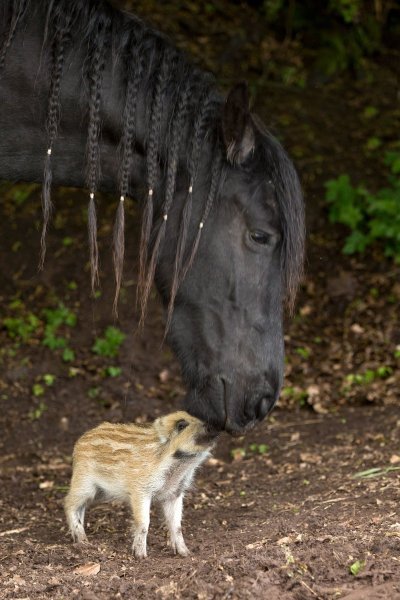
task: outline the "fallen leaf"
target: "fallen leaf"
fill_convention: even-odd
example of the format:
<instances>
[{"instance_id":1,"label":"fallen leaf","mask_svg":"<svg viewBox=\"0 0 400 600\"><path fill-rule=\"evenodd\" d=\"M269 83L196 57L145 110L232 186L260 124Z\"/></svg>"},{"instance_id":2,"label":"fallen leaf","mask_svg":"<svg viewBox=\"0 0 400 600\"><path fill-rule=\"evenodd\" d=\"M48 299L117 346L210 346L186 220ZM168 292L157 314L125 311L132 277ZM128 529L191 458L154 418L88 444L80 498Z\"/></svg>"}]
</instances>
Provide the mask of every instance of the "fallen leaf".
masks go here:
<instances>
[{"instance_id":1,"label":"fallen leaf","mask_svg":"<svg viewBox=\"0 0 400 600\"><path fill-rule=\"evenodd\" d=\"M321 404L322 403L318 401L312 404L312 406L313 410L318 414L328 414L329 412L329 411L326 407Z\"/></svg>"},{"instance_id":2,"label":"fallen leaf","mask_svg":"<svg viewBox=\"0 0 400 600\"><path fill-rule=\"evenodd\" d=\"M91 576L96 575L99 573L100 569L100 564L98 563L87 563L85 564L75 568L73 572L80 575L85 576Z\"/></svg>"},{"instance_id":3,"label":"fallen leaf","mask_svg":"<svg viewBox=\"0 0 400 600\"><path fill-rule=\"evenodd\" d=\"M312 384L307 387L306 391L309 397L311 397L311 398L319 395L320 393L320 389L318 385Z\"/></svg>"},{"instance_id":4,"label":"fallen leaf","mask_svg":"<svg viewBox=\"0 0 400 600\"><path fill-rule=\"evenodd\" d=\"M20 575L16 574L12 577L12 582L18 585L25 586L26 584L26 582Z\"/></svg>"},{"instance_id":5,"label":"fallen leaf","mask_svg":"<svg viewBox=\"0 0 400 600\"><path fill-rule=\"evenodd\" d=\"M400 456L395 454L393 454L390 458L389 462L391 463L389 464L396 464L400 462Z\"/></svg>"},{"instance_id":6,"label":"fallen leaf","mask_svg":"<svg viewBox=\"0 0 400 600\"><path fill-rule=\"evenodd\" d=\"M159 374L159 379L161 383L166 383L168 380L170 376L170 373L168 369L163 369Z\"/></svg>"},{"instance_id":7,"label":"fallen leaf","mask_svg":"<svg viewBox=\"0 0 400 600\"><path fill-rule=\"evenodd\" d=\"M285 537L280 538L276 543L281 546L282 545L286 545L292 543L293 543L293 539L289 536L285 536Z\"/></svg>"},{"instance_id":8,"label":"fallen leaf","mask_svg":"<svg viewBox=\"0 0 400 600\"><path fill-rule=\"evenodd\" d=\"M307 463L313 464L317 464L321 462L321 457L320 455L304 452L300 454L300 458L302 462Z\"/></svg>"},{"instance_id":9,"label":"fallen leaf","mask_svg":"<svg viewBox=\"0 0 400 600\"><path fill-rule=\"evenodd\" d=\"M54 484L54 481L50 481L46 480L48 481L44 481L39 484L39 488L42 489L49 489L53 488Z\"/></svg>"},{"instance_id":10,"label":"fallen leaf","mask_svg":"<svg viewBox=\"0 0 400 600\"><path fill-rule=\"evenodd\" d=\"M306 316L310 315L313 311L313 308L308 304L307 304L300 308L300 312L299 310L301 316Z\"/></svg>"}]
</instances>

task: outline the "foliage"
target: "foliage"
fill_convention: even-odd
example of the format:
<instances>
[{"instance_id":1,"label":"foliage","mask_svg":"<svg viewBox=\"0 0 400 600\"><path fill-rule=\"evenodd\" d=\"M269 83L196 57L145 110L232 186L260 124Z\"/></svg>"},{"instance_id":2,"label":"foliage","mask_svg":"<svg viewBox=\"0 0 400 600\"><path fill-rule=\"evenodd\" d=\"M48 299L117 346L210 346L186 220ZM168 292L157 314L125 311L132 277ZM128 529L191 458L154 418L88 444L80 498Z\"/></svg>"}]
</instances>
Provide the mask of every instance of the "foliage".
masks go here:
<instances>
[{"instance_id":1,"label":"foliage","mask_svg":"<svg viewBox=\"0 0 400 600\"><path fill-rule=\"evenodd\" d=\"M109 377L114 378L120 376L122 372L122 369L119 367L113 366L109 366L104 369L104 371L105 375Z\"/></svg>"},{"instance_id":2,"label":"foliage","mask_svg":"<svg viewBox=\"0 0 400 600\"><path fill-rule=\"evenodd\" d=\"M349 374L346 378L346 382L350 385L356 384L357 385L367 385L378 379L384 379L392 374L392 368L388 366L380 366L376 370L370 369L366 369L365 372L356 374Z\"/></svg>"},{"instance_id":3,"label":"foliage","mask_svg":"<svg viewBox=\"0 0 400 600\"><path fill-rule=\"evenodd\" d=\"M18 298L9 304L9 308L17 315L6 317L1 321L10 337L18 343L37 343L38 338L42 338L40 343L52 350L63 349L62 357L65 362L69 362L75 359L75 354L68 346L67 337L60 335L60 329L70 328L76 326L77 318L75 314L61 303L57 307L44 309L39 316L29 312L25 312L25 307L23 302ZM47 381L45 381L46 385L52 385Z\"/></svg>"},{"instance_id":4,"label":"foliage","mask_svg":"<svg viewBox=\"0 0 400 600\"><path fill-rule=\"evenodd\" d=\"M44 402L40 402L38 406L30 411L28 414L29 419L32 420L38 420L48 408L46 404Z\"/></svg>"},{"instance_id":5,"label":"foliage","mask_svg":"<svg viewBox=\"0 0 400 600\"><path fill-rule=\"evenodd\" d=\"M349 566L349 570L352 575L357 576L361 570L365 567L365 561L363 561L357 560Z\"/></svg>"},{"instance_id":6,"label":"foliage","mask_svg":"<svg viewBox=\"0 0 400 600\"><path fill-rule=\"evenodd\" d=\"M348 175L342 174L337 179L328 181L326 185L326 200L330 204L329 217L331 222L345 224L351 231L346 240L342 251L346 254L362 253L369 246L378 241L382 242L385 255L393 258L400 264L400 151L387 152L384 160L390 171L387 177L388 186L379 190L374 194L361 185L354 188Z\"/></svg>"},{"instance_id":7,"label":"foliage","mask_svg":"<svg viewBox=\"0 0 400 600\"><path fill-rule=\"evenodd\" d=\"M106 329L103 337L96 339L92 348L92 350L94 353L104 357L108 357L112 358L117 356L120 346L125 338L125 334L115 327L111 326Z\"/></svg>"},{"instance_id":8,"label":"foliage","mask_svg":"<svg viewBox=\"0 0 400 600\"><path fill-rule=\"evenodd\" d=\"M269 452L269 445L262 443L259 444L255 443L251 443L247 449L242 447L234 448L230 451L231 456L234 461L239 461L245 458L250 456L248 452L255 454L263 455Z\"/></svg>"},{"instance_id":9,"label":"foliage","mask_svg":"<svg viewBox=\"0 0 400 600\"><path fill-rule=\"evenodd\" d=\"M381 51L384 35L398 25L398 14L394 3L387 0L378 3L371 0L332 0L322 3L311 0L298 1L294 0L263 0L262 10L268 23L287 40L295 38L300 39L303 45L316 50L316 69L329 76L350 68L357 70L365 67L365 59L375 53Z\"/></svg>"},{"instance_id":10,"label":"foliage","mask_svg":"<svg viewBox=\"0 0 400 600\"><path fill-rule=\"evenodd\" d=\"M269 451L269 447L268 445L263 443L259 444L253 443L254 444L250 444L249 449L252 452L260 454L265 454Z\"/></svg>"},{"instance_id":11,"label":"foliage","mask_svg":"<svg viewBox=\"0 0 400 600\"><path fill-rule=\"evenodd\" d=\"M28 313L19 317L8 317L3 319L3 323L10 337L23 342L26 343L37 330L41 324L39 318L32 313Z\"/></svg>"},{"instance_id":12,"label":"foliage","mask_svg":"<svg viewBox=\"0 0 400 600\"><path fill-rule=\"evenodd\" d=\"M375 467L368 469L364 471L358 472L353 475L353 478L358 479L369 479L382 476L387 474L391 472L400 470L400 467L392 466L391 465L386 467Z\"/></svg>"},{"instance_id":13,"label":"foliage","mask_svg":"<svg viewBox=\"0 0 400 600\"><path fill-rule=\"evenodd\" d=\"M59 329L63 327L72 327L76 326L77 318L75 314L61 303L60 303L58 307L50 309L45 309L43 312L46 322L44 330L44 335L42 344L53 350L56 349L63 349L62 358L64 362L72 362L75 358L75 354L73 350L68 347L66 337L59 335Z\"/></svg>"},{"instance_id":14,"label":"foliage","mask_svg":"<svg viewBox=\"0 0 400 600\"><path fill-rule=\"evenodd\" d=\"M282 397L286 398L293 401L301 406L305 406L308 398L308 391L302 390L296 386L287 386L282 389Z\"/></svg>"}]
</instances>

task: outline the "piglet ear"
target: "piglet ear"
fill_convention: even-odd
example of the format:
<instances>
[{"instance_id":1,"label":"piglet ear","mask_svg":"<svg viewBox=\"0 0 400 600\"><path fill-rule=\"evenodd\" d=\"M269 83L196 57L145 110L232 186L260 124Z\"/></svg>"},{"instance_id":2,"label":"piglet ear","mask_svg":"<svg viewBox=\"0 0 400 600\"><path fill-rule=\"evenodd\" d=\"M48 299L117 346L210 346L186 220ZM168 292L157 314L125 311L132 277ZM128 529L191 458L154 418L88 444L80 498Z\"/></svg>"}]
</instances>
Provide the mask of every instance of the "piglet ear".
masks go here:
<instances>
[{"instance_id":1,"label":"piglet ear","mask_svg":"<svg viewBox=\"0 0 400 600\"><path fill-rule=\"evenodd\" d=\"M222 122L222 128L226 151L227 158L230 163L239 165L244 163L254 150L255 146L255 132L249 108L249 101L248 88L246 83L242 82L233 87L227 97L223 111Z\"/></svg>"},{"instance_id":2,"label":"piglet ear","mask_svg":"<svg viewBox=\"0 0 400 600\"><path fill-rule=\"evenodd\" d=\"M154 428L156 431L159 438L159 442L163 444L167 442L168 438L165 425L165 422L163 417L158 417L154 422Z\"/></svg>"}]
</instances>

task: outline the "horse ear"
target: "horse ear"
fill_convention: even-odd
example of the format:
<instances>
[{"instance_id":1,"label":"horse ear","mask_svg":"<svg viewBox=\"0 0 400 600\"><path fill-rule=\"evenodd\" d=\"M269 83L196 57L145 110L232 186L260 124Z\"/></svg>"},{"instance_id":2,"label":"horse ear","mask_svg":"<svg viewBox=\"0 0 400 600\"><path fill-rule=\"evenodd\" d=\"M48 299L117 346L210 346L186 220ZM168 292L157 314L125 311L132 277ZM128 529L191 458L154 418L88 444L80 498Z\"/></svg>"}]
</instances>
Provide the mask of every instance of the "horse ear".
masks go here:
<instances>
[{"instance_id":1,"label":"horse ear","mask_svg":"<svg viewBox=\"0 0 400 600\"><path fill-rule=\"evenodd\" d=\"M223 112L222 121L222 128L226 151L228 161L234 164L243 164L249 156L254 151L255 145L255 134L253 122L250 114L248 88L246 83L242 82L233 87L229 93L226 100Z\"/></svg>"}]
</instances>

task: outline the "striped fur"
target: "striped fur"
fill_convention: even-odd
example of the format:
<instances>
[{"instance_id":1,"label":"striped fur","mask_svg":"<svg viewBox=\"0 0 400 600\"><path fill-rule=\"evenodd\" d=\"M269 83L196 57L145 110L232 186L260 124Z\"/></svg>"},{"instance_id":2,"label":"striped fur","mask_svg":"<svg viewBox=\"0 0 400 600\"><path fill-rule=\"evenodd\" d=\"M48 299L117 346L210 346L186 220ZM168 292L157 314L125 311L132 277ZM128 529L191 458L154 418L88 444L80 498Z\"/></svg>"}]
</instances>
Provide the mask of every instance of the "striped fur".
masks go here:
<instances>
[{"instance_id":1,"label":"striped fur","mask_svg":"<svg viewBox=\"0 0 400 600\"><path fill-rule=\"evenodd\" d=\"M84 526L85 507L98 497L107 500L117 499L129 503L133 512L134 529L133 552L137 558L144 558L147 554L146 540L150 517L150 507L153 499L161 504L169 533L170 543L174 552L184 556L189 553L182 536L181 525L183 499L185 492L192 482L196 468L210 455L214 437L207 429L203 422L182 410L159 418L149 425L103 423L94 429L87 432L76 442L73 455L73 471L70 489L65 501L65 510L70 531L74 540L81 543L87 542Z\"/></svg>"}]
</instances>

